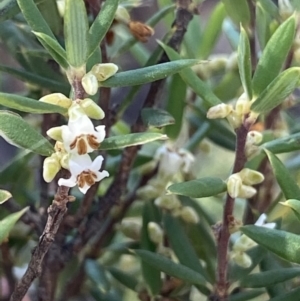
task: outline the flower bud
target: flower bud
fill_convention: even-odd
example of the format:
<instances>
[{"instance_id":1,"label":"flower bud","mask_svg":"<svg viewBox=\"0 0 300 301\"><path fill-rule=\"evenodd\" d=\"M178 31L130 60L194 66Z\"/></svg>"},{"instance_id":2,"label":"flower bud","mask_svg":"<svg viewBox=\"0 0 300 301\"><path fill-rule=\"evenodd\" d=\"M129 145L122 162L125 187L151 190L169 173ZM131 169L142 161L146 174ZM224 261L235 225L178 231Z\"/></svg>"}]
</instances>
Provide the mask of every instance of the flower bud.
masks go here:
<instances>
[{"instance_id":1,"label":"flower bud","mask_svg":"<svg viewBox=\"0 0 300 301\"><path fill-rule=\"evenodd\" d=\"M238 265L244 268L249 268L251 266L252 262L252 260L250 256L244 252L237 252L239 253L235 253L232 257L233 261Z\"/></svg>"},{"instance_id":2,"label":"flower bud","mask_svg":"<svg viewBox=\"0 0 300 301\"><path fill-rule=\"evenodd\" d=\"M118 66L112 63L105 63L101 64L97 64L93 66L90 72L94 75L95 75L98 81L104 81L116 74L118 70Z\"/></svg>"},{"instance_id":3,"label":"flower bud","mask_svg":"<svg viewBox=\"0 0 300 301\"><path fill-rule=\"evenodd\" d=\"M279 13L283 20L285 20L287 19L293 14L294 10L293 6L291 5L290 0L278 0L278 3Z\"/></svg>"},{"instance_id":4,"label":"flower bud","mask_svg":"<svg viewBox=\"0 0 300 301\"><path fill-rule=\"evenodd\" d=\"M210 108L207 113L207 118L210 119L224 118L228 116L232 111L233 109L232 105L230 105L222 103L223 104L219 104Z\"/></svg>"},{"instance_id":5,"label":"flower bud","mask_svg":"<svg viewBox=\"0 0 300 301\"><path fill-rule=\"evenodd\" d=\"M248 114L250 111L251 102L249 100L246 94L247 93L243 93L239 98L236 103L235 110L237 114L244 115Z\"/></svg>"},{"instance_id":6,"label":"flower bud","mask_svg":"<svg viewBox=\"0 0 300 301\"><path fill-rule=\"evenodd\" d=\"M158 244L162 243L163 239L163 231L159 225L157 223L153 222L149 222L147 226L149 236L150 240L156 244Z\"/></svg>"},{"instance_id":7,"label":"flower bud","mask_svg":"<svg viewBox=\"0 0 300 301\"><path fill-rule=\"evenodd\" d=\"M257 190L251 186L243 185L242 185L239 192L238 197L248 199L248 198L252 198L257 192Z\"/></svg>"},{"instance_id":8,"label":"flower bud","mask_svg":"<svg viewBox=\"0 0 300 301\"><path fill-rule=\"evenodd\" d=\"M59 161L56 155L57 154L52 154L51 157L48 157L44 160L43 165L43 177L45 181L45 182L50 183L54 178L58 172L61 168Z\"/></svg>"},{"instance_id":9,"label":"flower bud","mask_svg":"<svg viewBox=\"0 0 300 301\"><path fill-rule=\"evenodd\" d=\"M87 98L85 99L80 101L80 105L87 116L93 119L95 119L99 120L104 118L105 116L105 114L101 107L96 104L92 99Z\"/></svg>"},{"instance_id":10,"label":"flower bud","mask_svg":"<svg viewBox=\"0 0 300 301\"><path fill-rule=\"evenodd\" d=\"M242 179L242 182L246 185L255 185L260 183L264 181L264 175L261 173L252 169L244 168L239 173Z\"/></svg>"},{"instance_id":11,"label":"flower bud","mask_svg":"<svg viewBox=\"0 0 300 301\"><path fill-rule=\"evenodd\" d=\"M39 101L55 105L68 109L72 104L72 100L68 98L64 95L60 93L54 93L46 95L45 96L39 99Z\"/></svg>"},{"instance_id":12,"label":"flower bud","mask_svg":"<svg viewBox=\"0 0 300 301\"><path fill-rule=\"evenodd\" d=\"M142 226L140 221L135 219L129 218L125 218L127 219L123 219L119 228L124 235L130 238L135 240L139 240Z\"/></svg>"},{"instance_id":13,"label":"flower bud","mask_svg":"<svg viewBox=\"0 0 300 301\"><path fill-rule=\"evenodd\" d=\"M147 185L142 187L137 190L137 197L144 200L151 200L157 198L157 197L159 194L156 188L157 187L155 187L151 185Z\"/></svg>"},{"instance_id":14,"label":"flower bud","mask_svg":"<svg viewBox=\"0 0 300 301\"><path fill-rule=\"evenodd\" d=\"M236 111L232 111L227 117L228 122L229 122L232 127L232 128L236 129L241 126L241 125L243 121L243 115L238 114Z\"/></svg>"},{"instance_id":15,"label":"flower bud","mask_svg":"<svg viewBox=\"0 0 300 301\"><path fill-rule=\"evenodd\" d=\"M173 210L178 208L182 205L181 204L177 198L176 196L172 195L164 195L166 196L162 196L155 199L154 204L159 207L165 209L169 210Z\"/></svg>"},{"instance_id":16,"label":"flower bud","mask_svg":"<svg viewBox=\"0 0 300 301\"><path fill-rule=\"evenodd\" d=\"M154 30L149 26L143 23L134 21L130 21L128 25L130 31L135 38L139 41L144 43L148 41L149 37L150 37L154 34Z\"/></svg>"},{"instance_id":17,"label":"flower bud","mask_svg":"<svg viewBox=\"0 0 300 301\"><path fill-rule=\"evenodd\" d=\"M197 224L199 221L199 217L197 213L194 208L187 206L186 206L182 208L180 215L183 220L188 223Z\"/></svg>"},{"instance_id":18,"label":"flower bud","mask_svg":"<svg viewBox=\"0 0 300 301\"><path fill-rule=\"evenodd\" d=\"M55 127L51 128L46 132L49 137L54 140L62 142L63 141L62 136L62 129L60 125L59 127Z\"/></svg>"},{"instance_id":19,"label":"flower bud","mask_svg":"<svg viewBox=\"0 0 300 301\"><path fill-rule=\"evenodd\" d=\"M83 87L86 93L90 95L94 95L97 93L98 89L98 81L96 76L90 72L87 72L83 77L81 81Z\"/></svg>"},{"instance_id":20,"label":"flower bud","mask_svg":"<svg viewBox=\"0 0 300 301\"><path fill-rule=\"evenodd\" d=\"M227 61L226 69L229 71L234 71L238 70L238 54L237 52L233 52L229 57Z\"/></svg>"},{"instance_id":21,"label":"flower bud","mask_svg":"<svg viewBox=\"0 0 300 301\"><path fill-rule=\"evenodd\" d=\"M236 241L233 246L233 251L238 252L244 252L256 246L257 244L256 242L251 239L247 236L243 234L236 240Z\"/></svg>"},{"instance_id":22,"label":"flower bud","mask_svg":"<svg viewBox=\"0 0 300 301\"><path fill-rule=\"evenodd\" d=\"M256 131L251 131L249 132L248 132L246 140L246 144L249 145L249 144L253 144L257 145L257 144L261 143L262 139L263 139L263 136L260 132Z\"/></svg>"},{"instance_id":23,"label":"flower bud","mask_svg":"<svg viewBox=\"0 0 300 301\"><path fill-rule=\"evenodd\" d=\"M128 24L131 20L130 16L127 10L124 6L120 5L119 4L116 11L115 18L116 20L122 23Z\"/></svg>"},{"instance_id":24,"label":"flower bud","mask_svg":"<svg viewBox=\"0 0 300 301\"><path fill-rule=\"evenodd\" d=\"M229 195L233 198L235 198L239 196L242 185L242 181L241 177L237 174L233 174L228 178L227 185L227 190Z\"/></svg>"}]
</instances>

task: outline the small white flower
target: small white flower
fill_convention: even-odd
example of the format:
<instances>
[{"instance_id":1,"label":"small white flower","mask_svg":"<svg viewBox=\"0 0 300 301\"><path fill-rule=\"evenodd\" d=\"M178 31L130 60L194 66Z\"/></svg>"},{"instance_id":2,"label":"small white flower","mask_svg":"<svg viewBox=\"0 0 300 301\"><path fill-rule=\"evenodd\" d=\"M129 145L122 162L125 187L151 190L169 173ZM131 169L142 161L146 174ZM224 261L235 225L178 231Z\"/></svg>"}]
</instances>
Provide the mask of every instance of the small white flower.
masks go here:
<instances>
[{"instance_id":1,"label":"small white flower","mask_svg":"<svg viewBox=\"0 0 300 301\"><path fill-rule=\"evenodd\" d=\"M101 156L96 157L94 161L92 161L89 155L73 155L69 161L69 169L72 176L68 179L60 178L57 185L62 186L73 187L77 185L80 191L85 194L90 187L97 182L98 182L104 178L109 176L109 173L105 170L100 172L101 164L102 166L103 157Z\"/></svg>"},{"instance_id":2,"label":"small white flower","mask_svg":"<svg viewBox=\"0 0 300 301\"><path fill-rule=\"evenodd\" d=\"M92 152L98 148L105 137L105 126L103 125L97 126L95 129L91 120L84 114L79 116L75 120L70 118L68 125L64 125L61 127L62 131L62 138L66 151L73 153L77 153L81 155Z\"/></svg>"}]
</instances>

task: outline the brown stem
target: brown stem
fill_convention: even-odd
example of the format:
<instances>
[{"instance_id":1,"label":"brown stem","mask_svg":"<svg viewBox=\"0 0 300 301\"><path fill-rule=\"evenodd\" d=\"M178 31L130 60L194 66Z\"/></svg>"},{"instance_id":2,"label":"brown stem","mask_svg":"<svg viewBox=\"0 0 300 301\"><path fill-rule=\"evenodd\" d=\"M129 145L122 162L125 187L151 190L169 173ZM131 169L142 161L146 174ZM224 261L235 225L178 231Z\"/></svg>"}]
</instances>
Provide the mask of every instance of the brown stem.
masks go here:
<instances>
[{"instance_id":1,"label":"brown stem","mask_svg":"<svg viewBox=\"0 0 300 301\"><path fill-rule=\"evenodd\" d=\"M7 242L2 242L4 243L0 244L0 247L2 258L1 262L0 262L3 269L4 275L7 281L8 285L8 296L6 297L0 295L0 298L2 301L9 300L9 296L10 296L15 286L15 278L12 271L13 267L13 263L10 254L9 246Z\"/></svg>"},{"instance_id":2,"label":"brown stem","mask_svg":"<svg viewBox=\"0 0 300 301\"><path fill-rule=\"evenodd\" d=\"M227 257L230 233L229 232L229 224L230 220L233 215L234 203L235 200L228 193L226 200L223 213L223 219L222 224L219 230L217 252L217 259L218 263L217 270L217 282L214 295L212 300L217 301L228 301L228 289L229 285L227 277L228 261ZM246 161L246 157L244 151L247 135L250 125L245 124L236 130L236 143L235 160L232 173L237 173L243 168Z\"/></svg>"}]
</instances>

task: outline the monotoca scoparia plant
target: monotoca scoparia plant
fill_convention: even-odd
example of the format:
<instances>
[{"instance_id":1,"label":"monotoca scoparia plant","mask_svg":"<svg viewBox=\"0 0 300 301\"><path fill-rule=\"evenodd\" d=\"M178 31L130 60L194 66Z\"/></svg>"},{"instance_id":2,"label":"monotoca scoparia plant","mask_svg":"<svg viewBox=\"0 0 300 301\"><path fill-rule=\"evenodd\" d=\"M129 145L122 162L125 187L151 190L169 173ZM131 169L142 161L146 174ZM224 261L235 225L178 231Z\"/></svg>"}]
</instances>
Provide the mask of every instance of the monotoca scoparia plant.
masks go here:
<instances>
[{"instance_id":1,"label":"monotoca scoparia plant","mask_svg":"<svg viewBox=\"0 0 300 301\"><path fill-rule=\"evenodd\" d=\"M0 300L19 301L23 300L160 301L299 301L300 261L300 192L299 183L300 151L299 103L300 71L300 2L296 0L193 0L127 0L5 0L0 2L1 75L0 114L0 193Z\"/></svg>"}]
</instances>

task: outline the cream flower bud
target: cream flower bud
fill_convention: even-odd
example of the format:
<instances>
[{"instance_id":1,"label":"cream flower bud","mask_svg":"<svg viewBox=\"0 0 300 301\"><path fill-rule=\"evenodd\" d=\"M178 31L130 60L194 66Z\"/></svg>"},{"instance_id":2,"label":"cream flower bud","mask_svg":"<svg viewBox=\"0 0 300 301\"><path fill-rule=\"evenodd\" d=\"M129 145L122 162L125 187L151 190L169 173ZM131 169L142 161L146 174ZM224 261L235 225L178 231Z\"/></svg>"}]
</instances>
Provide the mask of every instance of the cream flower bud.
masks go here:
<instances>
[{"instance_id":1,"label":"cream flower bud","mask_svg":"<svg viewBox=\"0 0 300 301\"><path fill-rule=\"evenodd\" d=\"M62 129L59 125L59 127L55 127L51 128L46 132L49 137L54 140L62 142L63 141L62 136Z\"/></svg>"},{"instance_id":2,"label":"cream flower bud","mask_svg":"<svg viewBox=\"0 0 300 301\"><path fill-rule=\"evenodd\" d=\"M80 101L80 105L83 110L88 117L99 120L104 118L105 117L105 113L104 112L92 99L87 98L85 99Z\"/></svg>"},{"instance_id":3,"label":"cream flower bud","mask_svg":"<svg viewBox=\"0 0 300 301\"><path fill-rule=\"evenodd\" d=\"M123 219L119 228L124 235L130 238L135 240L139 240L141 232L141 228L142 226L140 221L135 219L129 218L125 218L127 219Z\"/></svg>"},{"instance_id":4,"label":"cream flower bud","mask_svg":"<svg viewBox=\"0 0 300 301\"><path fill-rule=\"evenodd\" d=\"M239 253L234 253L234 255L232 257L233 261L238 265L244 268L249 268L251 266L252 262L252 260L250 256L244 252L237 252Z\"/></svg>"},{"instance_id":5,"label":"cream flower bud","mask_svg":"<svg viewBox=\"0 0 300 301\"><path fill-rule=\"evenodd\" d=\"M233 246L233 251L238 252L244 252L256 246L257 244L257 243L245 235L243 233L236 241Z\"/></svg>"},{"instance_id":6,"label":"cream flower bud","mask_svg":"<svg viewBox=\"0 0 300 301\"><path fill-rule=\"evenodd\" d=\"M159 207L165 209L169 210L173 210L178 208L182 205L181 204L177 198L176 196L172 195L164 195L166 196L162 196L155 199L154 204Z\"/></svg>"},{"instance_id":7,"label":"cream flower bud","mask_svg":"<svg viewBox=\"0 0 300 301\"><path fill-rule=\"evenodd\" d=\"M222 103L223 104L219 104L210 108L207 113L207 118L210 119L224 118L228 116L232 111L233 109L232 105L230 105Z\"/></svg>"},{"instance_id":8,"label":"cream flower bud","mask_svg":"<svg viewBox=\"0 0 300 301\"><path fill-rule=\"evenodd\" d=\"M261 142L263 138L263 136L260 132L256 131L251 131L249 132L248 132L246 140L246 144L248 145L249 144L253 144L257 145L257 144L261 143Z\"/></svg>"},{"instance_id":9,"label":"cream flower bud","mask_svg":"<svg viewBox=\"0 0 300 301\"><path fill-rule=\"evenodd\" d=\"M104 81L116 74L118 70L118 66L112 63L104 63L102 64L97 64L93 66L90 72L95 75L98 81Z\"/></svg>"},{"instance_id":10,"label":"cream flower bud","mask_svg":"<svg viewBox=\"0 0 300 301\"><path fill-rule=\"evenodd\" d=\"M249 100L246 94L247 93L243 93L239 98L236 103L235 109L237 114L244 115L249 113L250 111L251 102Z\"/></svg>"},{"instance_id":11,"label":"cream flower bud","mask_svg":"<svg viewBox=\"0 0 300 301\"><path fill-rule=\"evenodd\" d=\"M116 11L115 18L116 20L123 23L128 24L131 20L130 16L127 10L124 6L120 5L119 4Z\"/></svg>"},{"instance_id":12,"label":"cream flower bud","mask_svg":"<svg viewBox=\"0 0 300 301\"><path fill-rule=\"evenodd\" d=\"M143 187L142 187L137 190L137 197L144 200L152 200L156 198L159 194L156 188L157 187L155 187L151 185L147 185Z\"/></svg>"},{"instance_id":13,"label":"cream flower bud","mask_svg":"<svg viewBox=\"0 0 300 301\"><path fill-rule=\"evenodd\" d=\"M98 89L98 81L96 76L90 72L86 74L85 74L82 79L81 82L84 89L86 93L90 95L94 95L97 93Z\"/></svg>"},{"instance_id":14,"label":"cream flower bud","mask_svg":"<svg viewBox=\"0 0 300 301\"><path fill-rule=\"evenodd\" d=\"M230 71L233 71L238 70L238 54L237 52L233 52L229 57L227 61L226 69Z\"/></svg>"},{"instance_id":15,"label":"cream flower bud","mask_svg":"<svg viewBox=\"0 0 300 301\"><path fill-rule=\"evenodd\" d=\"M264 181L264 175L261 173L257 171L251 169L245 168L239 172L240 177L241 175L242 180L245 185L255 185L260 183Z\"/></svg>"},{"instance_id":16,"label":"cream flower bud","mask_svg":"<svg viewBox=\"0 0 300 301\"><path fill-rule=\"evenodd\" d=\"M242 185L242 181L241 177L237 174L233 174L228 178L227 185L227 190L229 195L233 198L235 198L239 196Z\"/></svg>"},{"instance_id":17,"label":"cream flower bud","mask_svg":"<svg viewBox=\"0 0 300 301\"><path fill-rule=\"evenodd\" d=\"M162 243L163 239L163 231L159 224L158 224L154 222L149 222L147 226L147 228L150 240L156 244L158 244Z\"/></svg>"},{"instance_id":18,"label":"cream flower bud","mask_svg":"<svg viewBox=\"0 0 300 301\"><path fill-rule=\"evenodd\" d=\"M278 0L279 13L284 20L285 20L291 16L293 14L294 10L293 6L291 5L290 0Z\"/></svg>"},{"instance_id":19,"label":"cream flower bud","mask_svg":"<svg viewBox=\"0 0 300 301\"><path fill-rule=\"evenodd\" d=\"M68 98L64 95L60 93L53 93L51 94L45 95L45 96L39 99L39 101L55 105L65 108L69 108L72 104L72 100Z\"/></svg>"},{"instance_id":20,"label":"cream flower bud","mask_svg":"<svg viewBox=\"0 0 300 301\"><path fill-rule=\"evenodd\" d=\"M243 121L243 115L239 114L235 111L232 111L227 117L228 122L229 122L232 127L232 128L236 129L236 128L240 127Z\"/></svg>"},{"instance_id":21,"label":"cream flower bud","mask_svg":"<svg viewBox=\"0 0 300 301\"><path fill-rule=\"evenodd\" d=\"M239 192L238 197L248 199L248 198L252 198L257 192L257 190L251 186L243 185L242 185Z\"/></svg>"},{"instance_id":22,"label":"cream flower bud","mask_svg":"<svg viewBox=\"0 0 300 301\"><path fill-rule=\"evenodd\" d=\"M59 161L56 155L57 154L52 154L51 157L48 157L44 160L43 165L43 177L45 181L45 182L50 183L54 178L58 172L61 168Z\"/></svg>"},{"instance_id":23,"label":"cream flower bud","mask_svg":"<svg viewBox=\"0 0 300 301\"><path fill-rule=\"evenodd\" d=\"M180 216L184 221L188 223L197 224L199 221L199 217L197 213L194 208L188 206L184 206L181 211Z\"/></svg>"}]
</instances>

